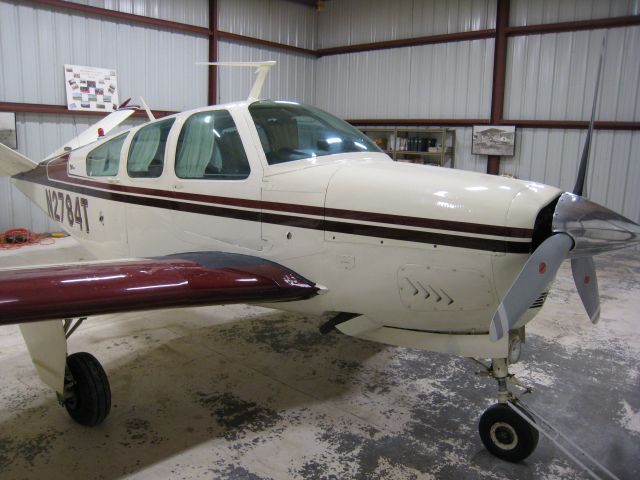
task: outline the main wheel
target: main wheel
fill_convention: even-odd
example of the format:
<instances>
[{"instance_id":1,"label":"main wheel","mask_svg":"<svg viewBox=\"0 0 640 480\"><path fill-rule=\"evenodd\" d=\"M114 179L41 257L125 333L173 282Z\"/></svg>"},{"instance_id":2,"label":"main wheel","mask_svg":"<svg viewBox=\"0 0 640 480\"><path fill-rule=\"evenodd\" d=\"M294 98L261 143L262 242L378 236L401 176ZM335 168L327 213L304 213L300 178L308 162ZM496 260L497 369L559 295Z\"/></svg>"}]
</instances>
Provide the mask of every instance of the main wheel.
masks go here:
<instances>
[{"instance_id":1,"label":"main wheel","mask_svg":"<svg viewBox=\"0 0 640 480\"><path fill-rule=\"evenodd\" d=\"M84 352L78 352L67 357L67 366L75 382L71 392L72 396L65 401L65 407L72 419L84 426L94 426L99 424L109 415L111 404L111 393L107 375L98 360L91 354Z\"/></svg>"},{"instance_id":2,"label":"main wheel","mask_svg":"<svg viewBox=\"0 0 640 480\"><path fill-rule=\"evenodd\" d=\"M479 433L485 447L494 455L503 460L511 462L518 462L528 457L535 449L538 443L539 437L538 431L506 404L495 404L484 412L480 419L479 426Z\"/></svg>"}]
</instances>

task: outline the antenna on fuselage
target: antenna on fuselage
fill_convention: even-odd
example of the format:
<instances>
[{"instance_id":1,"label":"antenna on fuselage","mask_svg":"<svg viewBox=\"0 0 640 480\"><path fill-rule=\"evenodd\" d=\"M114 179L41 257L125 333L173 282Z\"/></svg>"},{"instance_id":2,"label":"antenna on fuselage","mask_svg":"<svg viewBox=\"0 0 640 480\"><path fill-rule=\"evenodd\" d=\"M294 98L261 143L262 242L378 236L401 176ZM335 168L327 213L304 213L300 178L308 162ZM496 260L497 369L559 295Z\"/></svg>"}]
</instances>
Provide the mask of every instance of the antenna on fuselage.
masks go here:
<instances>
[{"instance_id":1,"label":"antenna on fuselage","mask_svg":"<svg viewBox=\"0 0 640 480\"><path fill-rule=\"evenodd\" d=\"M249 101L259 99L265 80L270 68L276 64L276 61L265 61L261 62L197 62L196 65L217 66L244 67L256 67L255 74L256 74L256 78L247 99Z\"/></svg>"}]
</instances>

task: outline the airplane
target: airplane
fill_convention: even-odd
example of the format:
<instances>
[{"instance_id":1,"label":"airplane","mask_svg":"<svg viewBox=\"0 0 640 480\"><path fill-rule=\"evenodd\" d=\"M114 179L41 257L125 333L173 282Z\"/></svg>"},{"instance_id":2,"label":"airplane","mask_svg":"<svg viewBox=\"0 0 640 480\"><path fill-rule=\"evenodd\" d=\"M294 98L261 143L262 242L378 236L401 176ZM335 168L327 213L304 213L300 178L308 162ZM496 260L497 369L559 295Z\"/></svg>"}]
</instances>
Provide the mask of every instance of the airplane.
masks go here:
<instances>
[{"instance_id":1,"label":"airplane","mask_svg":"<svg viewBox=\"0 0 640 480\"><path fill-rule=\"evenodd\" d=\"M479 423L480 440L491 453L506 461L519 462L534 452L543 429L510 385L521 385L508 370L520 357L526 325L540 312L561 263L570 257L576 286L591 322L597 322L601 310L593 255L640 243L640 225L583 197L595 107L573 192L535 182L458 170L394 162L375 143L349 124L324 111L297 102L260 99L261 89L272 62L229 62L216 65L256 68L257 77L247 100L199 108L156 119L142 100L150 121L125 131L109 134L139 108L125 104L38 163L0 144L0 171L99 261L2 269L0 273L0 324L18 324L41 380L52 388L74 421L90 427L103 422L110 411L111 394L107 375L98 360L86 351L68 355L67 340L89 315L174 307L247 303L329 318L319 329L325 334L336 330L356 338L491 361L484 373L498 382L498 402L484 412Z\"/></svg>"}]
</instances>

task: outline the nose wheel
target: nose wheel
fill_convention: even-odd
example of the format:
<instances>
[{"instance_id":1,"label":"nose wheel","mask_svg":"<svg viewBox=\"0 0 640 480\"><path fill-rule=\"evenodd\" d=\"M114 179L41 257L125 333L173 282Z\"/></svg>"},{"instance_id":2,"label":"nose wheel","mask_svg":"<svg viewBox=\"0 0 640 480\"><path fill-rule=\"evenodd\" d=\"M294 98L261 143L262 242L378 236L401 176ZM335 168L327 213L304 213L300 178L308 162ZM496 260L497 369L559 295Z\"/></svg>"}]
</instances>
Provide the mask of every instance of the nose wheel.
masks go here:
<instances>
[{"instance_id":1,"label":"nose wheel","mask_svg":"<svg viewBox=\"0 0 640 480\"><path fill-rule=\"evenodd\" d=\"M498 402L486 410L481 416L478 428L481 440L488 451L500 459L511 462L518 462L527 458L536 449L539 439L539 433L533 418L525 412L519 413L509 406L507 402L517 401L517 396L508 389L508 382L524 389L524 393L529 393L530 389L521 384L515 377L508 372L508 359L502 359L493 359L490 367L476 360L484 369L479 374L493 377L498 383ZM526 420L522 415L526 415Z\"/></svg>"},{"instance_id":2,"label":"nose wheel","mask_svg":"<svg viewBox=\"0 0 640 480\"><path fill-rule=\"evenodd\" d=\"M519 462L528 457L536 449L539 438L539 432L506 404L497 403L485 411L479 421L479 432L481 439L487 450L500 459L511 462Z\"/></svg>"},{"instance_id":3,"label":"nose wheel","mask_svg":"<svg viewBox=\"0 0 640 480\"><path fill-rule=\"evenodd\" d=\"M85 426L95 426L103 422L110 412L111 404L111 394L109 382L106 374L99 361L92 355L86 352L78 352L67 357L67 374L65 380L65 394L64 405L71 418L78 423Z\"/></svg>"}]
</instances>

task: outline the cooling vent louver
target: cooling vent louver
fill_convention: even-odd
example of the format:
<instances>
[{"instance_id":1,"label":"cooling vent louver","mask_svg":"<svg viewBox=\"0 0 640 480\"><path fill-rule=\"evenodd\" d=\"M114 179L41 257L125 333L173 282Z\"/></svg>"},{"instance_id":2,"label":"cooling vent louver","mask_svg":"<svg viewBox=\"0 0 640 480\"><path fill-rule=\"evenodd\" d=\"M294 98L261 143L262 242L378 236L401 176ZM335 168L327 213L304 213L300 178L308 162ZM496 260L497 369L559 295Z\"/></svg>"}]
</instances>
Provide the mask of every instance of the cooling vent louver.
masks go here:
<instances>
[{"instance_id":1,"label":"cooling vent louver","mask_svg":"<svg viewBox=\"0 0 640 480\"><path fill-rule=\"evenodd\" d=\"M406 307L415 311L452 311L479 310L492 307L494 299L491 283L484 273L474 270L450 266L443 267L427 265L407 264L400 268L398 272L398 283L400 298Z\"/></svg>"},{"instance_id":2,"label":"cooling vent louver","mask_svg":"<svg viewBox=\"0 0 640 480\"><path fill-rule=\"evenodd\" d=\"M540 308L542 307L547 297L548 293L549 292L543 292L533 303L529 308L531 309Z\"/></svg>"}]
</instances>

